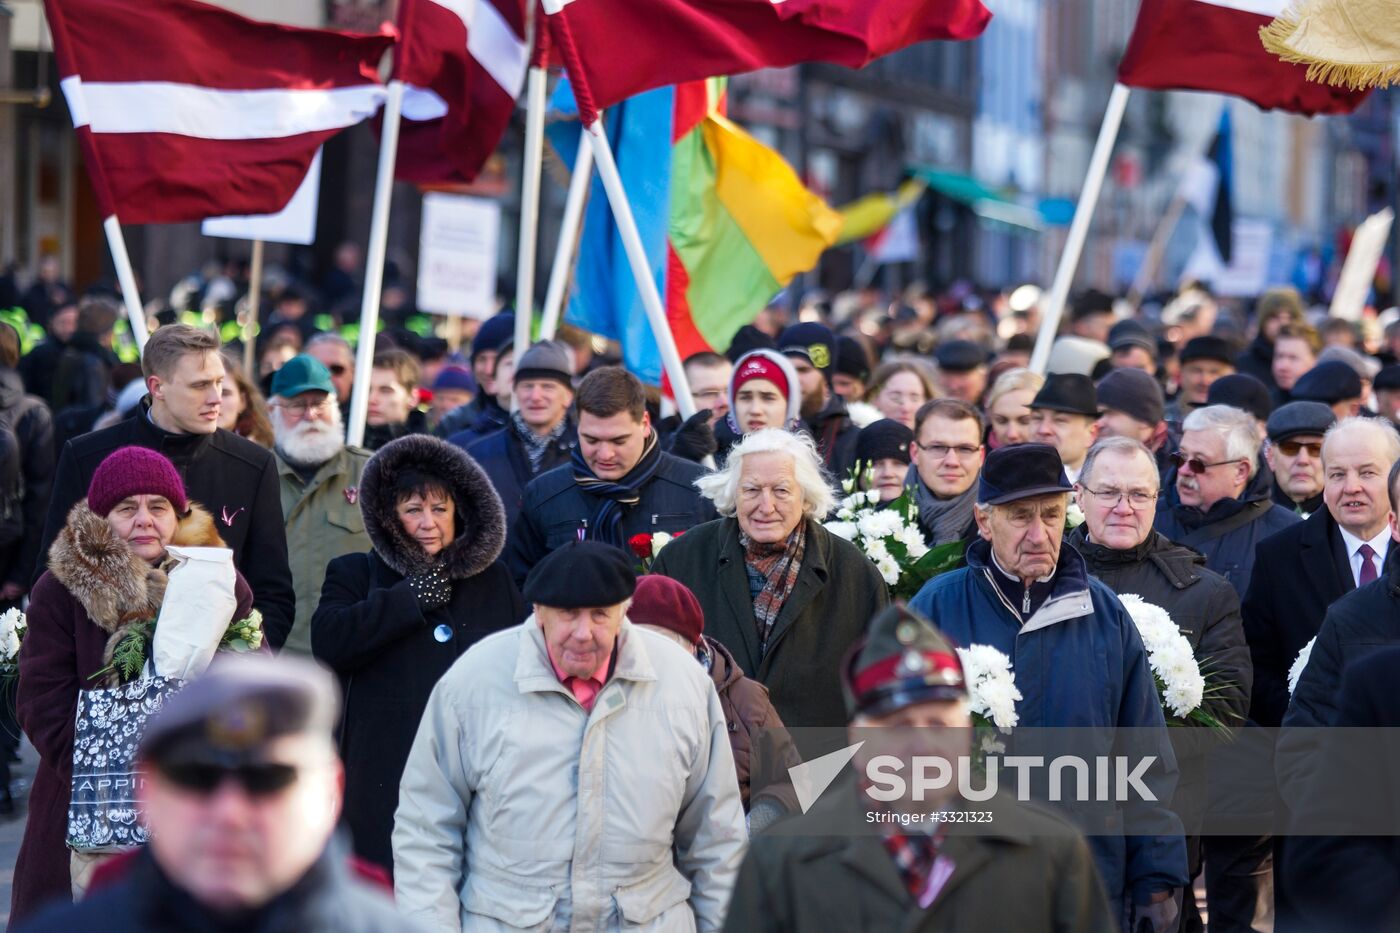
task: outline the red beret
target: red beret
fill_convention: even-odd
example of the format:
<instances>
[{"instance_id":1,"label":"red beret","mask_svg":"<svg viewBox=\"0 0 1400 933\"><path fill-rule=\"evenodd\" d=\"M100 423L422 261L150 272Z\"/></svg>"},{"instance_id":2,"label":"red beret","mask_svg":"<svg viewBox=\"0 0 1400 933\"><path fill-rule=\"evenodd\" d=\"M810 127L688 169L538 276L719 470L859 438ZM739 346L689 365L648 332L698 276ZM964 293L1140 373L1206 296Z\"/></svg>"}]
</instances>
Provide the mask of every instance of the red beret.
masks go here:
<instances>
[{"instance_id":1,"label":"red beret","mask_svg":"<svg viewBox=\"0 0 1400 933\"><path fill-rule=\"evenodd\" d=\"M632 604L628 612L628 618L634 624L649 625L668 629L679 634L693 644L699 644L704 625L703 612L697 599L690 589L676 580L657 574L649 574L638 578Z\"/></svg>"}]
</instances>

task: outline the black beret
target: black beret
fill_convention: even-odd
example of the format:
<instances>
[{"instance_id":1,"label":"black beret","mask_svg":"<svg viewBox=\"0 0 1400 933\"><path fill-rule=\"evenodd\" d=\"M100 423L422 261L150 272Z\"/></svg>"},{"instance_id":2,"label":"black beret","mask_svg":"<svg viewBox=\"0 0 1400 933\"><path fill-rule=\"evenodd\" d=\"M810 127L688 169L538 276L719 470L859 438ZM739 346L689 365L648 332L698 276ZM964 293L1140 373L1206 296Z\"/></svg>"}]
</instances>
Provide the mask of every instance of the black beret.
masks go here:
<instances>
[{"instance_id":1,"label":"black beret","mask_svg":"<svg viewBox=\"0 0 1400 933\"><path fill-rule=\"evenodd\" d=\"M1335 413L1327 404L1314 401L1294 401L1279 407L1268 419L1266 426L1268 438L1273 441L1281 441L1293 436L1302 435L1323 435L1337 420Z\"/></svg>"},{"instance_id":2,"label":"black beret","mask_svg":"<svg viewBox=\"0 0 1400 933\"><path fill-rule=\"evenodd\" d=\"M1347 399L1359 398L1362 393L1361 378L1352 367L1340 361L1329 361L1318 364L1299 377L1290 393L1291 399L1317 401L1330 404Z\"/></svg>"},{"instance_id":3,"label":"black beret","mask_svg":"<svg viewBox=\"0 0 1400 933\"><path fill-rule=\"evenodd\" d=\"M206 673L172 696L149 721L140 741L140 757L162 763L197 763L231 767L260 760L273 740L290 735L318 735L331 740L339 706L339 692L329 671L308 659L257 655L219 656Z\"/></svg>"},{"instance_id":4,"label":"black beret","mask_svg":"<svg viewBox=\"0 0 1400 933\"><path fill-rule=\"evenodd\" d=\"M630 598L636 589L635 571L627 554L617 548L595 541L572 541L554 550L532 568L525 582L523 595L526 602L560 609L605 607L619 604Z\"/></svg>"},{"instance_id":5,"label":"black beret","mask_svg":"<svg viewBox=\"0 0 1400 933\"><path fill-rule=\"evenodd\" d=\"M1266 421L1273 406L1269 391L1263 382L1256 377L1245 373L1236 373L1221 377L1213 382L1208 390L1207 405L1227 405L1248 412L1260 421Z\"/></svg>"},{"instance_id":6,"label":"black beret","mask_svg":"<svg viewBox=\"0 0 1400 933\"><path fill-rule=\"evenodd\" d=\"M870 464L882 459L893 458L907 464L911 463L910 448L915 436L912 430L903 424L892 419L881 419L862 429L858 434L855 447L855 458L859 463Z\"/></svg>"},{"instance_id":7,"label":"black beret","mask_svg":"<svg viewBox=\"0 0 1400 933\"><path fill-rule=\"evenodd\" d=\"M1179 353L1179 360L1182 365L1195 360L1212 360L1234 366L1235 354L1234 349L1230 342L1220 337L1206 335L1193 338L1186 343Z\"/></svg>"},{"instance_id":8,"label":"black beret","mask_svg":"<svg viewBox=\"0 0 1400 933\"><path fill-rule=\"evenodd\" d=\"M1054 447L1041 444L1021 444L997 449L987 456L979 480L978 502L990 505L998 505L1032 497L1074 491L1065 474L1060 455Z\"/></svg>"},{"instance_id":9,"label":"black beret","mask_svg":"<svg viewBox=\"0 0 1400 933\"><path fill-rule=\"evenodd\" d=\"M1400 364L1392 364L1381 369L1373 381L1373 388L1377 390L1400 390Z\"/></svg>"},{"instance_id":10,"label":"black beret","mask_svg":"<svg viewBox=\"0 0 1400 933\"><path fill-rule=\"evenodd\" d=\"M987 355L984 349L976 343L966 340L954 340L939 346L935 351L934 355L940 369L951 372L963 372L970 371L987 363Z\"/></svg>"},{"instance_id":11,"label":"black beret","mask_svg":"<svg viewBox=\"0 0 1400 933\"><path fill-rule=\"evenodd\" d=\"M1164 418L1165 402L1163 390L1154 377L1141 370L1133 368L1120 368L1109 372L1096 386L1098 404L1101 408L1119 411L1144 424L1156 425Z\"/></svg>"},{"instance_id":12,"label":"black beret","mask_svg":"<svg viewBox=\"0 0 1400 933\"><path fill-rule=\"evenodd\" d=\"M871 367L869 357L863 345L853 337L843 335L838 338L837 349L836 372L863 381L870 377Z\"/></svg>"}]
</instances>

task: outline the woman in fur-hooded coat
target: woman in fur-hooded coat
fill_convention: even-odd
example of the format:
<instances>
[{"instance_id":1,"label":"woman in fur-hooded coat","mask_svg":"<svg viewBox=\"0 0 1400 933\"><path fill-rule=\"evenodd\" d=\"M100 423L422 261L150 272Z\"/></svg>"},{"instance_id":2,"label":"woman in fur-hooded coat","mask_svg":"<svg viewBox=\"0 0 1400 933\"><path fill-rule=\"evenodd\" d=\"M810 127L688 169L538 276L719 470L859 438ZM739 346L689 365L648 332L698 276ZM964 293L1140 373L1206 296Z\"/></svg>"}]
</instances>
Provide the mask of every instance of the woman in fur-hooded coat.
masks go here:
<instances>
[{"instance_id":1,"label":"woman in fur-hooded coat","mask_svg":"<svg viewBox=\"0 0 1400 933\"><path fill-rule=\"evenodd\" d=\"M88 502L111 502L139 492L165 495L177 512L174 536L166 543L187 546L225 547L209 512L186 498L173 464L155 462L158 482L150 479L148 462L126 470L115 485L109 481L108 462L159 457L150 451L128 456L129 448L115 452L95 473L88 497L75 505L49 552L49 568L33 586L21 654L17 707L19 722L38 752L40 760L29 797L28 818L14 873L10 922L15 924L52 899L71 898L70 855L65 843L70 796L75 717L79 692L114 684L101 672L110 665L112 652L131 623L158 617L166 586L165 557L143 560L107 519L108 505L100 515ZM244 618L251 612L252 594L241 574L236 581L237 617Z\"/></svg>"},{"instance_id":2,"label":"woman in fur-hooded coat","mask_svg":"<svg viewBox=\"0 0 1400 933\"><path fill-rule=\"evenodd\" d=\"M311 627L312 654L338 672L346 695L340 742L346 773L345 815L357 855L392 871L391 836L401 777L420 719L434 685L458 657L485 635L520 623L526 614L522 598L499 556L505 543L505 509L483 470L459 448L431 436L413 434L384 445L365 466L360 485L360 506L373 550L331 560Z\"/></svg>"}]
</instances>

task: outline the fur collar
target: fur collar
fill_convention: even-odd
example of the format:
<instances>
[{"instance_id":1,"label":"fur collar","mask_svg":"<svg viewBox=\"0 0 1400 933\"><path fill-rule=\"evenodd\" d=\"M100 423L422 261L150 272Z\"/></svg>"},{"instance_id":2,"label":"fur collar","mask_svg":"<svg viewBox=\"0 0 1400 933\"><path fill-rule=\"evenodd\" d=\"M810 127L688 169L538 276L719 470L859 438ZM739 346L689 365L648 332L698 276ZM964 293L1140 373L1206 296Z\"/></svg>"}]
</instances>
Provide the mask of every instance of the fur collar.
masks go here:
<instances>
[{"instance_id":1,"label":"fur collar","mask_svg":"<svg viewBox=\"0 0 1400 933\"><path fill-rule=\"evenodd\" d=\"M499 496L482 468L458 447L428 435L408 435L383 446L366 464L360 483L360 504L367 533L377 554L394 571L406 577L421 572L436 563L454 580L470 578L485 570L501 555L506 539L506 515ZM419 546L403 529L397 517L393 478L406 468L414 468L442 480L453 493L457 516L457 538L432 561Z\"/></svg>"},{"instance_id":2,"label":"fur collar","mask_svg":"<svg viewBox=\"0 0 1400 933\"><path fill-rule=\"evenodd\" d=\"M92 512L84 499L73 507L64 526L49 550L49 568L55 577L86 610L91 621L107 632L113 634L131 622L157 616L165 591L166 577L164 570L150 565L131 552L126 542L118 538L105 518ZM180 520L173 544L187 546L226 547L210 514L197 503L191 502L189 513Z\"/></svg>"}]
</instances>

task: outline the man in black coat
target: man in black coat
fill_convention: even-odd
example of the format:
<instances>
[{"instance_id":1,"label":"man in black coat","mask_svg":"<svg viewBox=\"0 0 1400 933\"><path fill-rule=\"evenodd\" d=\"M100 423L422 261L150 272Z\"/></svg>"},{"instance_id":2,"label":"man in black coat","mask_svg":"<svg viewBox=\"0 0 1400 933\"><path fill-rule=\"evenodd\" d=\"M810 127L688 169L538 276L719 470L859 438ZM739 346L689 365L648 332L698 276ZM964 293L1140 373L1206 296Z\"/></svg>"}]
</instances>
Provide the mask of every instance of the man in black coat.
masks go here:
<instances>
[{"instance_id":1,"label":"man in black coat","mask_svg":"<svg viewBox=\"0 0 1400 933\"><path fill-rule=\"evenodd\" d=\"M1386 647L1400 645L1400 561L1391 560L1377 580L1351 591L1329 607L1291 696L1279 741L1276 762L1282 796L1296 809L1306 806L1304 796L1308 791L1308 778L1320 768L1317 751L1321 745L1319 734L1311 730L1330 724L1338 712L1338 701L1344 676L1354 664ZM1400 532L1396 516L1400 491L1400 461L1391 468L1388 480L1391 506L1390 531L1393 540Z\"/></svg>"},{"instance_id":2,"label":"man in black coat","mask_svg":"<svg viewBox=\"0 0 1400 933\"><path fill-rule=\"evenodd\" d=\"M67 442L60 456L34 577L45 571L48 548L64 525L70 508L84 497L94 471L105 457L118 448L134 445L156 450L175 463L189 494L215 517L219 534L233 552L234 562L254 593L254 606L262 613L266 637L272 648L280 647L293 626L295 599L287 551L276 461L271 452L217 426L224 374L217 335L185 325L167 325L151 334L142 356L149 396L135 417Z\"/></svg>"},{"instance_id":3,"label":"man in black coat","mask_svg":"<svg viewBox=\"0 0 1400 933\"><path fill-rule=\"evenodd\" d=\"M1241 608L1255 672L1250 718L1262 726L1279 726L1288 705L1288 672L1300 652L1317 633L1330 605L1359 586L1378 580L1390 548L1388 476L1393 463L1400 458L1400 438L1389 424L1379 419L1349 419L1328 431L1322 449L1325 483L1323 492L1325 507L1306 520L1259 543L1253 576Z\"/></svg>"},{"instance_id":4,"label":"man in black coat","mask_svg":"<svg viewBox=\"0 0 1400 933\"><path fill-rule=\"evenodd\" d=\"M519 514L509 533L508 561L518 586L545 555L561 545L576 539L598 540L627 551L633 535L681 532L718 517L712 502L700 495L693 482L706 472L697 465L663 452L646 410L644 388L634 375L615 365L594 370L577 387L578 443L570 463L543 474L526 485Z\"/></svg>"},{"instance_id":5,"label":"man in black coat","mask_svg":"<svg viewBox=\"0 0 1400 933\"><path fill-rule=\"evenodd\" d=\"M513 375L514 393L518 409L510 414L508 424L502 429L464 445L464 449L485 471L505 507L508 527L516 520L525 486L537 476L568 463L578 442L577 430L568 412L573 400L572 359L568 348L560 343L546 341L533 346L522 355Z\"/></svg>"},{"instance_id":6,"label":"man in black coat","mask_svg":"<svg viewBox=\"0 0 1400 933\"><path fill-rule=\"evenodd\" d=\"M1196 552L1173 543L1152 529L1155 500L1161 489L1152 453L1138 441L1120 436L1099 441L1088 453L1078 483L1077 498L1086 519L1067 539L1084 557L1090 572L1119 594L1133 594L1166 610L1191 644L1197 662L1209 665L1210 679L1222 687L1203 703L1205 710L1226 726L1237 727L1246 719L1253 669L1241 622L1239 598L1228 581L1205 567L1205 559ZM1215 738L1211 729L1176 730L1175 742L1181 775L1172 804L1186 825L1188 866L1192 879L1198 876L1202 867L1201 828L1207 796L1207 754ZM1188 917L1197 917L1195 899L1188 897L1182 909Z\"/></svg>"},{"instance_id":7,"label":"man in black coat","mask_svg":"<svg viewBox=\"0 0 1400 933\"><path fill-rule=\"evenodd\" d=\"M1381 648L1347 668L1341 682L1336 711L1326 725L1344 727L1323 750L1317 773L1308 779L1305 793L1310 805L1305 825L1310 832L1331 828L1330 834L1290 836L1282 869L1282 883L1304 929L1312 933L1384 933L1400 929L1400 807L1394 789L1400 782L1400 750L1393 736L1400 725L1400 705L1394 687L1400 675L1400 648ZM1377 741L1358 740L1361 729L1372 730Z\"/></svg>"}]
</instances>

